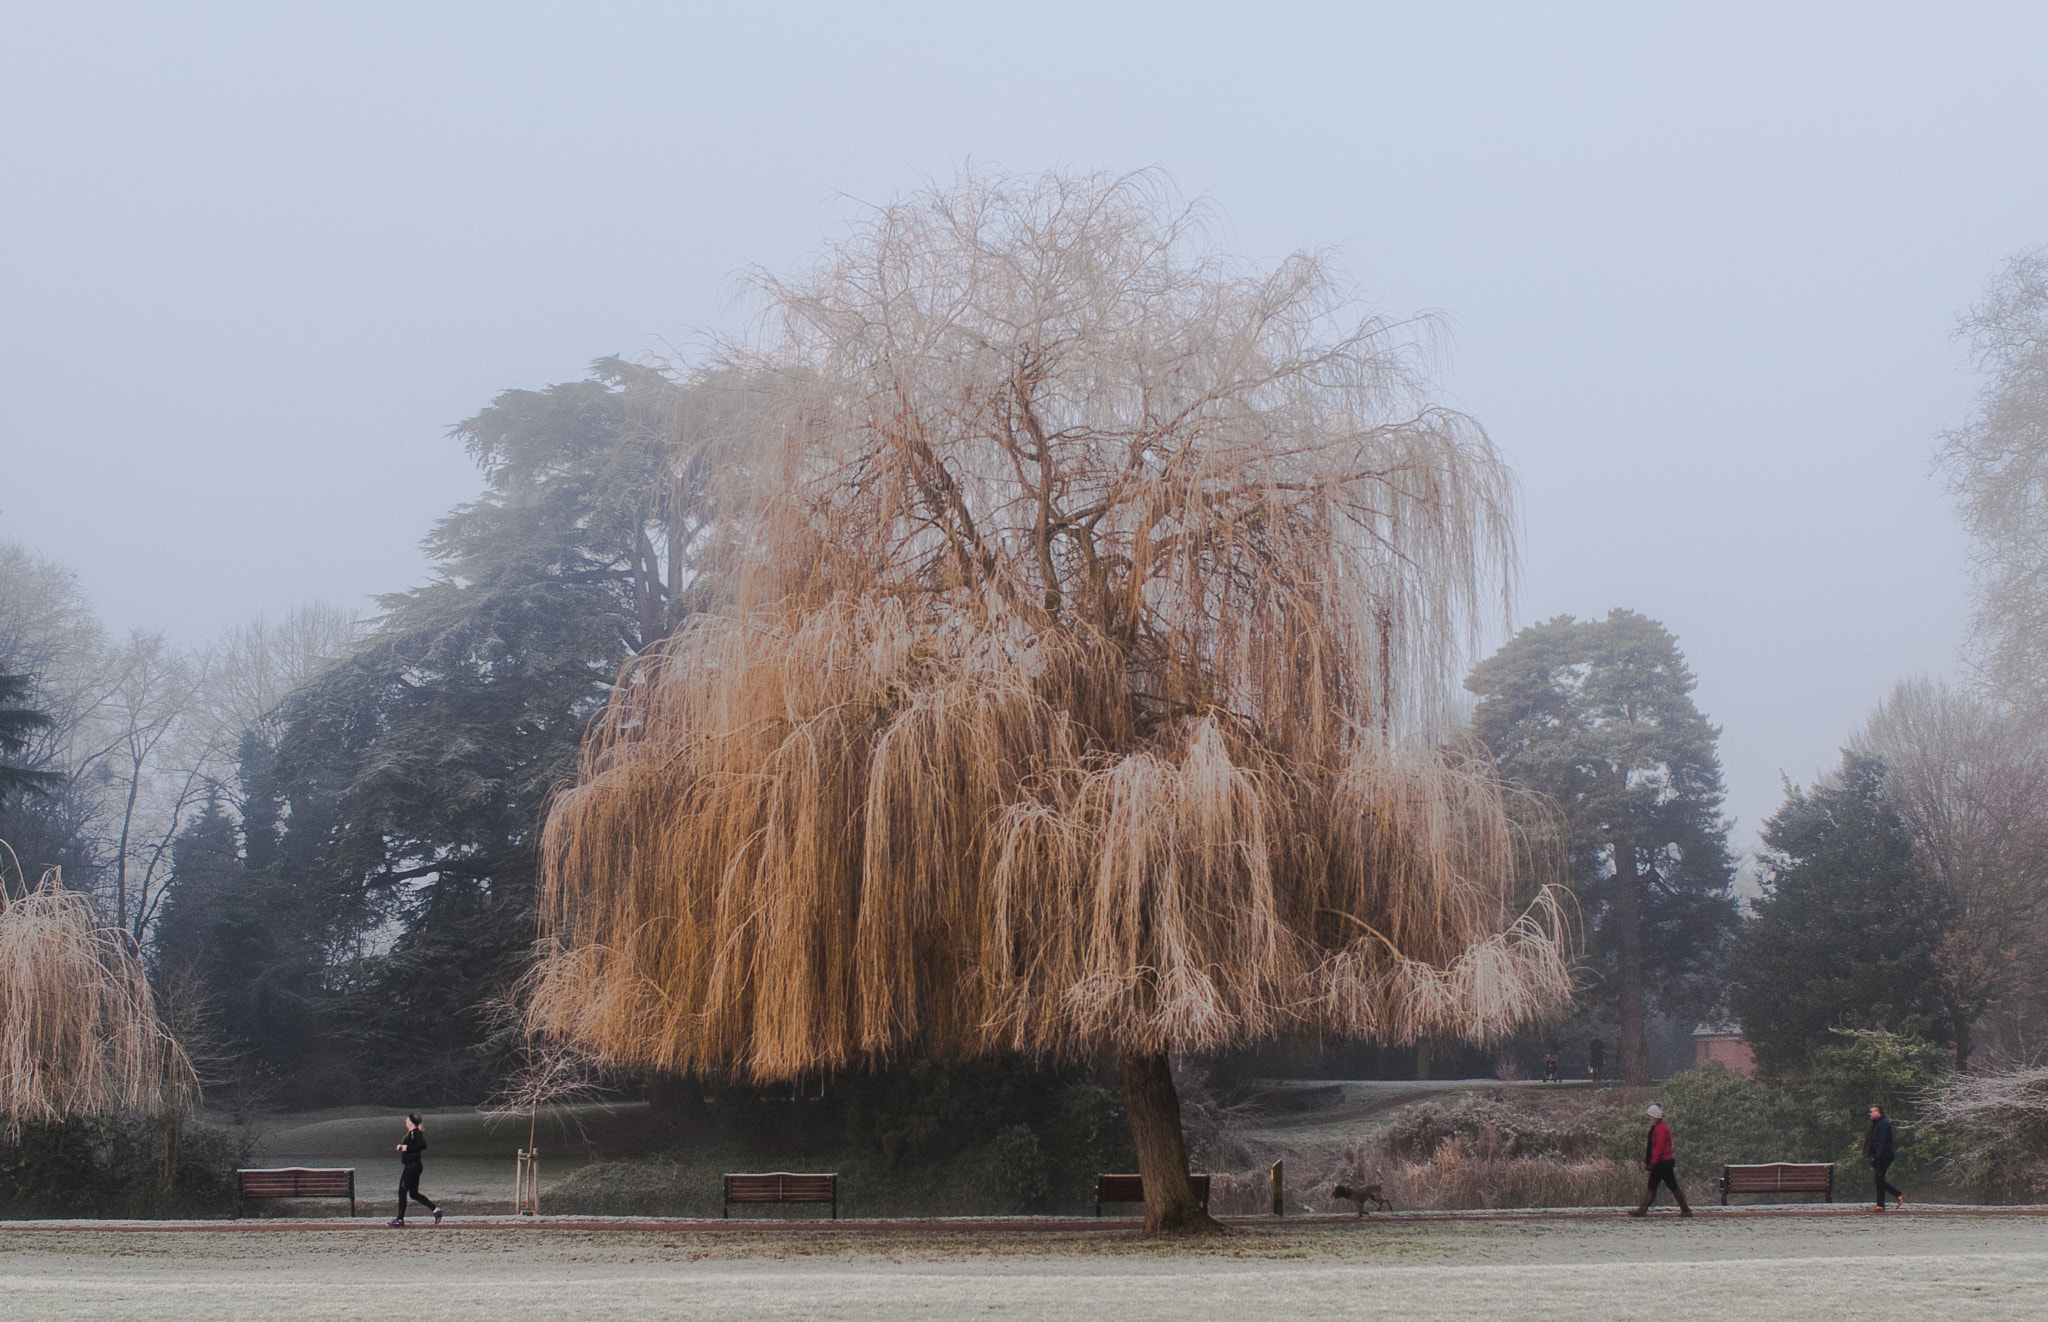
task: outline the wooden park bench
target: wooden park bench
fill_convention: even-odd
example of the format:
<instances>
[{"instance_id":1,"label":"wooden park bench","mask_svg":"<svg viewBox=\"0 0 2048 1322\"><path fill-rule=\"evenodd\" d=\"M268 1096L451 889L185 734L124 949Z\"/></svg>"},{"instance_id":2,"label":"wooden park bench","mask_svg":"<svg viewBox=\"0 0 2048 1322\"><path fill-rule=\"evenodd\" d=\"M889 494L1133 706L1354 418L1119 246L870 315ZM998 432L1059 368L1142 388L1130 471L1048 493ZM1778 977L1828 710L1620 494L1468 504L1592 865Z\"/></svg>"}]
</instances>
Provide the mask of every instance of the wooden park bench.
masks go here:
<instances>
[{"instance_id":1,"label":"wooden park bench","mask_svg":"<svg viewBox=\"0 0 2048 1322\"><path fill-rule=\"evenodd\" d=\"M776 1172L772 1173L728 1174L724 1176L724 1215L729 1218L731 1205L735 1203L831 1203L833 1220L837 1217L837 1173L806 1174Z\"/></svg>"},{"instance_id":2,"label":"wooden park bench","mask_svg":"<svg viewBox=\"0 0 2048 1322\"><path fill-rule=\"evenodd\" d=\"M1833 1163L1769 1163L1764 1164L1724 1165L1721 1183L1721 1204L1726 1206L1732 1193L1749 1193L1823 1192L1831 1204L1835 1169Z\"/></svg>"},{"instance_id":3,"label":"wooden park bench","mask_svg":"<svg viewBox=\"0 0 2048 1322\"><path fill-rule=\"evenodd\" d=\"M354 1168L336 1169L314 1168L280 1168L276 1169L238 1169L238 1197L241 1203L256 1198L348 1198L350 1206L350 1217L356 1216Z\"/></svg>"},{"instance_id":4,"label":"wooden park bench","mask_svg":"<svg viewBox=\"0 0 2048 1322\"><path fill-rule=\"evenodd\" d=\"M1099 1174L1096 1189L1096 1216L1101 1216L1103 1203L1144 1201L1143 1176L1135 1174ZM1211 1178L1209 1174L1192 1174L1189 1178L1195 1195L1206 1212L1209 1206Z\"/></svg>"}]
</instances>

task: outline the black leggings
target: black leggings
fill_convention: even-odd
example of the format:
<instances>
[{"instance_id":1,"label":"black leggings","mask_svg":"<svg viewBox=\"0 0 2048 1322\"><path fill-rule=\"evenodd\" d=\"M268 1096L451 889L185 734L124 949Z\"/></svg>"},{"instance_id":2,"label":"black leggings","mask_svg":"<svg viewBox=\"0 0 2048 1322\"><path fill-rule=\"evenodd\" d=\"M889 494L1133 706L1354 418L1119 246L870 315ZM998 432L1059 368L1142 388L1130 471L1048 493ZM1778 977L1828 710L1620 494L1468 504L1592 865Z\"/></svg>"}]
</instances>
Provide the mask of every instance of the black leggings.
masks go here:
<instances>
[{"instance_id":1,"label":"black leggings","mask_svg":"<svg viewBox=\"0 0 2048 1322\"><path fill-rule=\"evenodd\" d=\"M1884 1207L1887 1194L1897 1199L1903 1197L1902 1191L1889 1184L1887 1177L1892 1160L1888 1159L1881 1161L1872 1161L1875 1184L1876 1205Z\"/></svg>"},{"instance_id":2,"label":"black leggings","mask_svg":"<svg viewBox=\"0 0 2048 1322\"><path fill-rule=\"evenodd\" d=\"M405 1219L408 1194L413 1201L432 1210L438 1210L437 1205L421 1193L419 1187L423 1168L419 1166L404 1166L398 1192L397 1220Z\"/></svg>"},{"instance_id":3,"label":"black leggings","mask_svg":"<svg viewBox=\"0 0 2048 1322\"><path fill-rule=\"evenodd\" d=\"M1669 1188L1675 1200L1683 1201L1683 1195L1675 1179L1675 1160L1657 1162L1650 1170L1645 1199L1646 1205L1655 1201L1660 1183Z\"/></svg>"}]
</instances>

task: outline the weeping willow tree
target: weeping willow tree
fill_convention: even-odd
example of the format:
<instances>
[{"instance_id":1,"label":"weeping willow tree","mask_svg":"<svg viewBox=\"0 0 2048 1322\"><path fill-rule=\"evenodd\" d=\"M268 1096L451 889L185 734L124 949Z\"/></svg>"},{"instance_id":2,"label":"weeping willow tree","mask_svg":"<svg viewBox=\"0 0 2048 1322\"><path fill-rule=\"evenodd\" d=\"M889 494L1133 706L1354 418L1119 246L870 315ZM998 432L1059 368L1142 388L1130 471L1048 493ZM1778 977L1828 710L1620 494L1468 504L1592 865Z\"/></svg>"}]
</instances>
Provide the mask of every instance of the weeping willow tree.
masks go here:
<instances>
[{"instance_id":1,"label":"weeping willow tree","mask_svg":"<svg viewBox=\"0 0 2048 1322\"><path fill-rule=\"evenodd\" d=\"M1512 556L1511 479L1478 427L1426 398L1416 337L1386 321L1346 319L1343 293L1314 256L1259 272L1220 255L1154 178L978 177L876 211L801 280L761 280L769 312L753 345L726 353L702 383L731 393L687 448L717 447L732 481L719 538L728 597L628 670L586 744L579 783L554 803L543 838L547 948L532 1004L536 1024L620 1065L779 1079L875 1063L899 1053L1117 1057L1154 1231L1212 1227L1192 1196L1168 1057L1299 1031L1373 1037L1498 1036L1568 994L1557 909L1535 888L1486 757L1438 737L1475 618L1504 595Z\"/></svg>"},{"instance_id":2,"label":"weeping willow tree","mask_svg":"<svg viewBox=\"0 0 2048 1322\"><path fill-rule=\"evenodd\" d=\"M82 1116L127 1113L157 1115L181 1110L189 1095L193 1071L159 1019L143 967L122 932L102 926L86 896L63 888L53 871L31 890L0 887L0 1125L12 1136L27 1122L52 1122Z\"/></svg>"}]
</instances>

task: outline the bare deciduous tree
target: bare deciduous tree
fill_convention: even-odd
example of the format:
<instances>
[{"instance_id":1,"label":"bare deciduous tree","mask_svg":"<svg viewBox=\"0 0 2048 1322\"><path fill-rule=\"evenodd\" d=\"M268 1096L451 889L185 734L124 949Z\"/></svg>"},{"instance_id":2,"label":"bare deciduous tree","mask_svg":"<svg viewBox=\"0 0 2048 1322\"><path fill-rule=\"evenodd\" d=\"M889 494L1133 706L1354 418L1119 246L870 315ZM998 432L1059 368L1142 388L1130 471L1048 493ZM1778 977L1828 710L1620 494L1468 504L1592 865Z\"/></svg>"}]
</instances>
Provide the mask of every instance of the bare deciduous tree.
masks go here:
<instances>
[{"instance_id":1,"label":"bare deciduous tree","mask_svg":"<svg viewBox=\"0 0 2048 1322\"><path fill-rule=\"evenodd\" d=\"M1214 1227L1192 1197L1168 1053L1231 1046L1290 1029L1388 1037L1499 1035L1569 993L1555 906L1538 901L1486 755L1440 739L1476 613L1501 600L1511 556L1511 480L1478 427L1427 398L1410 327L1354 318L1316 257L1257 272L1216 254L1154 178L978 178L883 209L801 282L762 281L771 308L762 342L704 377L735 392L710 438L741 484L722 503L730 596L628 672L587 747L581 781L551 812L544 845L547 914L559 941L533 1003L537 1022L613 1063L780 1078L885 1059L895 1053L1117 1054L1153 1231Z\"/></svg>"},{"instance_id":2,"label":"bare deciduous tree","mask_svg":"<svg viewBox=\"0 0 2048 1322\"><path fill-rule=\"evenodd\" d=\"M80 761L80 773L100 775L110 791L113 840L110 887L114 923L140 944L160 904L169 873L171 846L188 812L198 809L210 787L207 772L213 751L207 732L193 728L197 696L207 677L204 664L173 649L163 636L136 632L121 655L118 681L102 706L96 723L101 743Z\"/></svg>"},{"instance_id":3,"label":"bare deciduous tree","mask_svg":"<svg viewBox=\"0 0 2048 1322\"><path fill-rule=\"evenodd\" d=\"M2048 948L2042 924L2048 916L2048 750L2034 729L1945 684L1922 679L1901 683L1871 717L1857 747L1885 764L1884 792L1912 832L1916 855L1950 928L1935 957L1943 996L1955 1035L1957 1069L1968 1069L1977 1027L1986 1014L2042 991Z\"/></svg>"},{"instance_id":4,"label":"bare deciduous tree","mask_svg":"<svg viewBox=\"0 0 2048 1322\"><path fill-rule=\"evenodd\" d=\"M215 745L231 756L243 733L252 733L273 744L280 730L279 711L290 694L350 652L365 634L364 622L353 614L318 601L291 610L281 622L259 614L246 624L228 627L212 650L200 696Z\"/></svg>"},{"instance_id":5,"label":"bare deciduous tree","mask_svg":"<svg viewBox=\"0 0 2048 1322\"><path fill-rule=\"evenodd\" d=\"M2034 716L2048 715L2048 246L2015 254L1993 280L1984 298L1963 317L1957 333L1968 342L1977 368L1990 377L1969 420L1943 434L1939 460L1959 501L1965 524L1975 540L1979 574L1974 645L1981 668L2001 699Z\"/></svg>"},{"instance_id":6,"label":"bare deciduous tree","mask_svg":"<svg viewBox=\"0 0 2048 1322\"><path fill-rule=\"evenodd\" d=\"M238 808L236 766L245 733L275 743L277 712L288 693L349 650L360 635L359 622L344 612L316 604L292 611L281 624L262 619L229 629L212 649L183 650L162 635L135 631L119 646L109 642L71 571L8 542L0 545L0 664L35 680L34 706L53 717L49 728L36 731L23 766L66 776L66 804L99 867L84 878L67 874L99 899L110 925L142 943L163 902L175 838L212 793Z\"/></svg>"}]
</instances>

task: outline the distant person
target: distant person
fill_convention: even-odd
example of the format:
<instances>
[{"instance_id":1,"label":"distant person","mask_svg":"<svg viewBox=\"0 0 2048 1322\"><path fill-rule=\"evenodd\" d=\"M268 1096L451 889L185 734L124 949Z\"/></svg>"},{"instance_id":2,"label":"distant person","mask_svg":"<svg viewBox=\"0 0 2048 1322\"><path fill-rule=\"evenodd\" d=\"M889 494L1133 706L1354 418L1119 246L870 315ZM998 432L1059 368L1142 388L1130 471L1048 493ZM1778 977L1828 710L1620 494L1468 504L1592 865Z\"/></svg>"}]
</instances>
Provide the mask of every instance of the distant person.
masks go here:
<instances>
[{"instance_id":1,"label":"distant person","mask_svg":"<svg viewBox=\"0 0 2048 1322\"><path fill-rule=\"evenodd\" d=\"M1605 1059L1605 1050L1604 1043L1596 1037L1589 1043L1589 1076L1594 1082L1603 1078Z\"/></svg>"},{"instance_id":2,"label":"distant person","mask_svg":"<svg viewBox=\"0 0 2048 1322\"><path fill-rule=\"evenodd\" d=\"M1543 1082L1558 1082L1558 1059L1555 1051L1548 1051L1543 1058Z\"/></svg>"},{"instance_id":3,"label":"distant person","mask_svg":"<svg viewBox=\"0 0 2048 1322\"><path fill-rule=\"evenodd\" d=\"M1903 1193L1888 1182L1888 1170L1895 1158L1894 1128L1880 1106L1872 1105L1869 1110L1870 1123L1864 1146L1864 1153L1870 1162L1873 1170L1875 1186L1875 1211L1886 1211L1886 1196L1890 1195L1897 1200L1896 1205L1902 1209L1904 1202Z\"/></svg>"},{"instance_id":4,"label":"distant person","mask_svg":"<svg viewBox=\"0 0 2048 1322\"><path fill-rule=\"evenodd\" d=\"M439 1225L444 1209L420 1192L420 1183L423 1170L423 1152L426 1144L421 1113L413 1112L407 1116L405 1138L395 1149L401 1155L402 1171L398 1192L397 1215L386 1224L392 1228L405 1228L408 1198L431 1209L434 1224Z\"/></svg>"},{"instance_id":5,"label":"distant person","mask_svg":"<svg viewBox=\"0 0 2048 1322\"><path fill-rule=\"evenodd\" d=\"M1653 1102L1645 1109L1652 1122L1648 1136L1644 1164L1649 1174L1646 1190L1641 1203L1629 1212L1630 1217L1643 1217L1655 1201L1660 1183L1670 1189L1683 1217L1693 1216L1685 1195L1675 1179L1675 1153L1670 1130L1664 1120L1661 1106Z\"/></svg>"}]
</instances>

